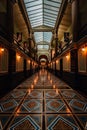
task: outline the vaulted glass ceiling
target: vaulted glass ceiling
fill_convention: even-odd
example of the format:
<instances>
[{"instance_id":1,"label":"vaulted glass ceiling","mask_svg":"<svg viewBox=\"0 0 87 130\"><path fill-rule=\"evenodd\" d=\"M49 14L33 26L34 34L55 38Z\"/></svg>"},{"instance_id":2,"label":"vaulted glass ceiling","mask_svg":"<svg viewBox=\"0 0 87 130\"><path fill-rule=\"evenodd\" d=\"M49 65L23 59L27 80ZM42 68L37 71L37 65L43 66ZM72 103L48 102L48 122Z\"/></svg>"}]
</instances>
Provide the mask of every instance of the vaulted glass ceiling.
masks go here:
<instances>
[{"instance_id":1,"label":"vaulted glass ceiling","mask_svg":"<svg viewBox=\"0 0 87 130\"><path fill-rule=\"evenodd\" d=\"M56 26L55 25L56 19L58 14L61 3L62 0L24 0L24 1L28 15L28 16L30 20L31 26L33 27L35 27L39 26L44 25L52 27Z\"/></svg>"},{"instance_id":2,"label":"vaulted glass ceiling","mask_svg":"<svg viewBox=\"0 0 87 130\"><path fill-rule=\"evenodd\" d=\"M24 0L25 5L27 12L31 25L32 29L39 27L41 27L41 25L43 29L43 25L45 27L47 27L51 28L51 29L55 27L55 25L58 14L61 4L62 0ZM50 42L51 42L52 34L52 32L43 32L39 30L39 32L35 32L34 34L35 40L36 41L38 50L43 48L45 49L49 49L49 46L48 46ZM44 42L47 42L48 44L48 45L44 45ZM41 44L43 40L43 44L39 45L37 44L40 43L41 41Z\"/></svg>"},{"instance_id":3,"label":"vaulted glass ceiling","mask_svg":"<svg viewBox=\"0 0 87 130\"><path fill-rule=\"evenodd\" d=\"M48 50L49 48L49 44L51 41L52 36L52 32L35 32L34 34L36 43L39 44L37 46L38 50L43 49ZM41 44L41 45L40 46L40 44Z\"/></svg>"}]
</instances>

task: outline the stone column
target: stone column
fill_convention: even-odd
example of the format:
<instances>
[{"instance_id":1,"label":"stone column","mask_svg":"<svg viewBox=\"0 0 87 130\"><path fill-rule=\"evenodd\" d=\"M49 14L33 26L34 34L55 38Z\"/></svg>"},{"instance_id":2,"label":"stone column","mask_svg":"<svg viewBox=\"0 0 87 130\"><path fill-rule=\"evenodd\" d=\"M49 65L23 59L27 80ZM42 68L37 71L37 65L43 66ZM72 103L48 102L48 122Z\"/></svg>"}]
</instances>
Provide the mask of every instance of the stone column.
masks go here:
<instances>
[{"instance_id":1,"label":"stone column","mask_svg":"<svg viewBox=\"0 0 87 130\"><path fill-rule=\"evenodd\" d=\"M8 69L9 74L10 74L16 71L16 52L14 50L10 49L9 50L9 56Z\"/></svg>"},{"instance_id":2,"label":"stone column","mask_svg":"<svg viewBox=\"0 0 87 130\"><path fill-rule=\"evenodd\" d=\"M79 25L79 21L78 8L78 0L72 0L72 30L73 38L73 42L77 42L78 38Z\"/></svg>"},{"instance_id":3,"label":"stone column","mask_svg":"<svg viewBox=\"0 0 87 130\"><path fill-rule=\"evenodd\" d=\"M58 46L58 36L56 32L55 44L55 56L57 56L57 52Z\"/></svg>"},{"instance_id":4,"label":"stone column","mask_svg":"<svg viewBox=\"0 0 87 130\"><path fill-rule=\"evenodd\" d=\"M29 39L28 37L29 43L29 50L31 50L31 38L29 33Z\"/></svg>"},{"instance_id":5,"label":"stone column","mask_svg":"<svg viewBox=\"0 0 87 130\"><path fill-rule=\"evenodd\" d=\"M52 48L51 50L51 62L52 60Z\"/></svg>"},{"instance_id":6,"label":"stone column","mask_svg":"<svg viewBox=\"0 0 87 130\"><path fill-rule=\"evenodd\" d=\"M25 58L24 61L24 77L26 77L26 73L27 67L27 62Z\"/></svg>"},{"instance_id":7,"label":"stone column","mask_svg":"<svg viewBox=\"0 0 87 130\"><path fill-rule=\"evenodd\" d=\"M71 72L73 72L77 73L78 71L78 53L76 48L73 49L73 51L72 49L70 53L71 57Z\"/></svg>"},{"instance_id":8,"label":"stone column","mask_svg":"<svg viewBox=\"0 0 87 130\"><path fill-rule=\"evenodd\" d=\"M13 14L13 2L11 0L7 0L7 17L6 22L7 20L7 26L6 24L7 28L7 38L10 43L14 42L13 41L13 36L14 30L13 17L14 17Z\"/></svg>"},{"instance_id":9,"label":"stone column","mask_svg":"<svg viewBox=\"0 0 87 130\"><path fill-rule=\"evenodd\" d=\"M63 59L61 57L60 62L60 76L62 79L63 75Z\"/></svg>"}]
</instances>

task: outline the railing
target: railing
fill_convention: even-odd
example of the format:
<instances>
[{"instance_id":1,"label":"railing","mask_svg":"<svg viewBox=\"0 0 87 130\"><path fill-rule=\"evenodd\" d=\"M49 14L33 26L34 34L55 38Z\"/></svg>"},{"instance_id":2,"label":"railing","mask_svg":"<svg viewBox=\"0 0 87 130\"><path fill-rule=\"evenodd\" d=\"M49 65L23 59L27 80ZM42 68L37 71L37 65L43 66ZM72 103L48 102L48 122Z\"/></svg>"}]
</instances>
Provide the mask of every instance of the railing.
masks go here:
<instances>
[{"instance_id":1,"label":"railing","mask_svg":"<svg viewBox=\"0 0 87 130\"><path fill-rule=\"evenodd\" d=\"M16 37L14 35L14 40L13 44L15 44L17 48L21 50L22 52L26 54L34 60L36 59L32 56L32 54L33 52L27 48L22 47L19 42L18 42ZM21 44L22 44L22 43L21 42Z\"/></svg>"},{"instance_id":2,"label":"railing","mask_svg":"<svg viewBox=\"0 0 87 130\"><path fill-rule=\"evenodd\" d=\"M68 47L72 44L72 40L69 41L71 42L64 44L64 46L60 48L58 48L56 56L55 54L54 57L51 59L53 59L58 56L62 53L68 48L70 48Z\"/></svg>"}]
</instances>

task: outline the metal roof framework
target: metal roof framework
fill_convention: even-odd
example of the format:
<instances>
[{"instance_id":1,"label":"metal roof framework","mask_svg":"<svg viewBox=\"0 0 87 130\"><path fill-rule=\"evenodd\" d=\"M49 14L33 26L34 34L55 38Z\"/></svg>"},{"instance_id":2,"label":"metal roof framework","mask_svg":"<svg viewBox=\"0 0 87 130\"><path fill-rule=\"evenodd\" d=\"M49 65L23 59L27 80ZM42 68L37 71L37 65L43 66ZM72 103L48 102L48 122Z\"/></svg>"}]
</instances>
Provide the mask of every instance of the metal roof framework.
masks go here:
<instances>
[{"instance_id":1,"label":"metal roof framework","mask_svg":"<svg viewBox=\"0 0 87 130\"><path fill-rule=\"evenodd\" d=\"M30 21L32 29L43 26L46 27L52 28L51 29L55 27L56 22L58 14L62 1L63 0L24 0L25 6L27 11L28 17ZM51 41L52 36L52 32L42 32L38 31L40 32L34 32L34 35L36 43L38 43L39 41L39 43L43 41L43 45L37 45L38 50L44 48L42 49L47 49L45 50L49 49L48 45L44 45L44 42L48 42L49 46Z\"/></svg>"}]
</instances>

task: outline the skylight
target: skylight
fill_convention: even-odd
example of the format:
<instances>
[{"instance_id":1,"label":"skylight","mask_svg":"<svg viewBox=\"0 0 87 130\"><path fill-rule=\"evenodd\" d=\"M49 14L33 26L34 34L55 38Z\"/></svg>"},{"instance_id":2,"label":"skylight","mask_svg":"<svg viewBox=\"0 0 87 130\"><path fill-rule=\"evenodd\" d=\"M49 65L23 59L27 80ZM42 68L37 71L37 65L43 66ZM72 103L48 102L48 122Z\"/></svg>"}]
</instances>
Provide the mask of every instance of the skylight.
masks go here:
<instances>
[{"instance_id":1,"label":"skylight","mask_svg":"<svg viewBox=\"0 0 87 130\"><path fill-rule=\"evenodd\" d=\"M35 32L34 34L36 43L44 41L50 43L51 41L52 36L52 32Z\"/></svg>"},{"instance_id":2,"label":"skylight","mask_svg":"<svg viewBox=\"0 0 87 130\"><path fill-rule=\"evenodd\" d=\"M56 26L55 25L55 24L59 10L61 3L62 0L24 0L25 6L28 14L28 18L29 17L32 28L39 26L44 25L52 27Z\"/></svg>"},{"instance_id":3,"label":"skylight","mask_svg":"<svg viewBox=\"0 0 87 130\"><path fill-rule=\"evenodd\" d=\"M56 26L55 25L57 18L58 14L62 1L63 0L24 0L24 2L27 12L29 20L30 20L31 26L33 30L39 27L42 28L40 27L44 28L43 27L52 29ZM52 38L52 32L41 32L35 31L37 32L34 32L35 41L37 45L38 50L43 49L48 50L49 48L50 43ZM43 43L47 43L47 45L45 44Z\"/></svg>"}]
</instances>

